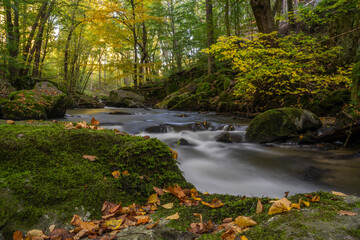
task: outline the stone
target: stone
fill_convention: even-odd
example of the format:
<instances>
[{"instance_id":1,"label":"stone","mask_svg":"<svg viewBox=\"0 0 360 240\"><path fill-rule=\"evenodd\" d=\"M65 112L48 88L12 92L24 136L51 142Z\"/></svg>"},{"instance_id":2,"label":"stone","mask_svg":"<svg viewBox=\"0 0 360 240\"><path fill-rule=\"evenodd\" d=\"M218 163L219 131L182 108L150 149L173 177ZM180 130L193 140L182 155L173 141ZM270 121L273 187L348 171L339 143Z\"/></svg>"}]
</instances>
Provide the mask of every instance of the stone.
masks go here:
<instances>
[{"instance_id":1,"label":"stone","mask_svg":"<svg viewBox=\"0 0 360 240\"><path fill-rule=\"evenodd\" d=\"M9 96L9 100L2 107L1 111L4 119L20 120L33 119L44 119L48 118L61 117L65 115L67 104L68 103L66 94L61 91L53 84L49 82L41 82L36 84L34 89L30 90L23 90L11 93Z\"/></svg>"},{"instance_id":2,"label":"stone","mask_svg":"<svg viewBox=\"0 0 360 240\"><path fill-rule=\"evenodd\" d=\"M243 140L241 136L233 133L226 132L224 133L223 133L218 136L217 137L216 141L219 142L230 143L234 142L239 143L243 142Z\"/></svg>"},{"instance_id":3,"label":"stone","mask_svg":"<svg viewBox=\"0 0 360 240\"><path fill-rule=\"evenodd\" d=\"M74 93L69 95L71 102L71 103L70 107L75 108L104 108L105 104L104 104L100 102L95 98L84 94L76 93Z\"/></svg>"},{"instance_id":4,"label":"stone","mask_svg":"<svg viewBox=\"0 0 360 240\"><path fill-rule=\"evenodd\" d=\"M307 131L315 131L322 126L320 119L314 114L307 110L292 108L281 108L269 110L261 114L256 117L251 121L246 133L246 140L249 142L261 143L278 142L285 141L296 136L300 137L301 134Z\"/></svg>"},{"instance_id":5,"label":"stone","mask_svg":"<svg viewBox=\"0 0 360 240\"><path fill-rule=\"evenodd\" d=\"M145 107L145 97L138 94L130 91L120 90L115 90L111 91L108 99L107 100L106 105L111 106L117 107L121 107L138 108Z\"/></svg>"},{"instance_id":6,"label":"stone","mask_svg":"<svg viewBox=\"0 0 360 240\"><path fill-rule=\"evenodd\" d=\"M112 111L114 112L109 112L110 115L132 115L132 113L121 111Z\"/></svg>"}]
</instances>

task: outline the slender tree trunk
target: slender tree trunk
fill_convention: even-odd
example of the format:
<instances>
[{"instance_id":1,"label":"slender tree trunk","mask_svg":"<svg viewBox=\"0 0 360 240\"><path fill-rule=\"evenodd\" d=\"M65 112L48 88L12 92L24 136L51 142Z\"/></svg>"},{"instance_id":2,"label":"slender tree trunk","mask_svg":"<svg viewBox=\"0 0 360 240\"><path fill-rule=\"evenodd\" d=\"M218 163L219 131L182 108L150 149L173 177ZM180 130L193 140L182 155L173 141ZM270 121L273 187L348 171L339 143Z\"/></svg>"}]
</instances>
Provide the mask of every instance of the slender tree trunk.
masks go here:
<instances>
[{"instance_id":1,"label":"slender tree trunk","mask_svg":"<svg viewBox=\"0 0 360 240\"><path fill-rule=\"evenodd\" d=\"M208 49L213 43L214 45L214 28L213 23L212 4L212 0L206 0L206 17L207 35L207 45ZM208 75L210 75L213 73L214 69L214 63L215 63L213 54L212 56L210 53L208 56Z\"/></svg>"},{"instance_id":2,"label":"slender tree trunk","mask_svg":"<svg viewBox=\"0 0 360 240\"><path fill-rule=\"evenodd\" d=\"M226 35L229 36L231 35L231 31L229 17L230 9L229 4L229 0L225 0L225 10L224 8L225 14L225 18L224 16L226 31Z\"/></svg>"},{"instance_id":3,"label":"slender tree trunk","mask_svg":"<svg viewBox=\"0 0 360 240\"><path fill-rule=\"evenodd\" d=\"M264 33L271 33L274 29L274 23L273 16L271 10L270 0L250 0L250 2L256 22L258 29L259 32Z\"/></svg>"},{"instance_id":4,"label":"slender tree trunk","mask_svg":"<svg viewBox=\"0 0 360 240\"><path fill-rule=\"evenodd\" d=\"M134 51L134 69L133 78L134 88L137 89L138 85L138 51L137 47L138 43L137 35L136 30L137 32L136 21L135 4L134 0L132 0L130 1L132 10L132 14L133 26L132 24L133 39L134 45L133 43Z\"/></svg>"},{"instance_id":5,"label":"slender tree trunk","mask_svg":"<svg viewBox=\"0 0 360 240\"><path fill-rule=\"evenodd\" d=\"M293 0L287 0L288 12L288 19L291 31L292 30L294 30L296 26L295 23L295 18L293 4Z\"/></svg>"}]
</instances>

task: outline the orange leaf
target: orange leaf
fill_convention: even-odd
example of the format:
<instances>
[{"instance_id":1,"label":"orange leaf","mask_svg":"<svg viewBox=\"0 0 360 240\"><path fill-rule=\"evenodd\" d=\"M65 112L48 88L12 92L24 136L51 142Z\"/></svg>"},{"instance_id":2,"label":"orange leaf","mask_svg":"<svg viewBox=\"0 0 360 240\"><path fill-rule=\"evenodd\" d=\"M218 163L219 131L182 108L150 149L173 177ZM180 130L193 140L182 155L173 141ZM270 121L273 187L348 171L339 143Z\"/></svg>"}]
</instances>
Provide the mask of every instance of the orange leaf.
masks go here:
<instances>
[{"instance_id":1,"label":"orange leaf","mask_svg":"<svg viewBox=\"0 0 360 240\"><path fill-rule=\"evenodd\" d=\"M186 196L184 192L181 187L175 184L174 187L170 186L167 189L173 194L180 199L186 197Z\"/></svg>"},{"instance_id":2,"label":"orange leaf","mask_svg":"<svg viewBox=\"0 0 360 240\"><path fill-rule=\"evenodd\" d=\"M208 206L212 208L218 208L222 206L223 206L223 204L219 199L215 198L214 200L213 198L213 201L209 203L207 203L203 201L201 203L206 206Z\"/></svg>"},{"instance_id":3,"label":"orange leaf","mask_svg":"<svg viewBox=\"0 0 360 240\"><path fill-rule=\"evenodd\" d=\"M98 125L101 123L93 117L92 116L91 123L93 125Z\"/></svg>"},{"instance_id":4,"label":"orange leaf","mask_svg":"<svg viewBox=\"0 0 360 240\"><path fill-rule=\"evenodd\" d=\"M155 227L159 224L159 220L157 220L157 222L153 224L151 224L145 227L148 229L151 229Z\"/></svg>"},{"instance_id":5,"label":"orange leaf","mask_svg":"<svg viewBox=\"0 0 360 240\"><path fill-rule=\"evenodd\" d=\"M137 216L133 217L138 220L137 221L136 225L144 224L149 222L150 220L149 216Z\"/></svg>"},{"instance_id":6,"label":"orange leaf","mask_svg":"<svg viewBox=\"0 0 360 240\"><path fill-rule=\"evenodd\" d=\"M83 158L87 159L92 162L96 160L97 158L98 160L98 157L89 155L83 155Z\"/></svg>"},{"instance_id":7,"label":"orange leaf","mask_svg":"<svg viewBox=\"0 0 360 240\"><path fill-rule=\"evenodd\" d=\"M112 171L112 176L113 174L114 178L118 179L120 177L121 173L118 171L114 171L113 173Z\"/></svg>"},{"instance_id":8,"label":"orange leaf","mask_svg":"<svg viewBox=\"0 0 360 240\"><path fill-rule=\"evenodd\" d=\"M225 233L224 232L221 236L221 239L224 240L234 240L236 237L236 232L232 229L227 230Z\"/></svg>"},{"instance_id":9,"label":"orange leaf","mask_svg":"<svg viewBox=\"0 0 360 240\"><path fill-rule=\"evenodd\" d=\"M23 235L21 231L15 231L13 235L13 240L22 240L23 239Z\"/></svg>"},{"instance_id":10,"label":"orange leaf","mask_svg":"<svg viewBox=\"0 0 360 240\"><path fill-rule=\"evenodd\" d=\"M196 189L191 189L191 196L194 200L201 201L202 199L197 197L198 193Z\"/></svg>"},{"instance_id":11,"label":"orange leaf","mask_svg":"<svg viewBox=\"0 0 360 240\"><path fill-rule=\"evenodd\" d=\"M76 226L80 228L88 231L92 231L98 227L95 223L91 222L86 222L82 221L80 217L78 215L74 215L72 221L71 219L71 224Z\"/></svg>"},{"instance_id":12,"label":"orange leaf","mask_svg":"<svg viewBox=\"0 0 360 240\"><path fill-rule=\"evenodd\" d=\"M316 196L318 195L315 196L309 201L314 202L319 202L320 200L320 196Z\"/></svg>"},{"instance_id":13,"label":"orange leaf","mask_svg":"<svg viewBox=\"0 0 360 240\"><path fill-rule=\"evenodd\" d=\"M15 122L16 121L10 120L5 121L9 124L14 124Z\"/></svg>"},{"instance_id":14,"label":"orange leaf","mask_svg":"<svg viewBox=\"0 0 360 240\"><path fill-rule=\"evenodd\" d=\"M175 159L179 158L178 157L178 153L174 150L170 148L169 147L171 154L172 152L172 157Z\"/></svg>"},{"instance_id":15,"label":"orange leaf","mask_svg":"<svg viewBox=\"0 0 360 240\"><path fill-rule=\"evenodd\" d=\"M122 175L125 176L129 176L131 174L127 171L129 170L126 170L122 172Z\"/></svg>"}]
</instances>

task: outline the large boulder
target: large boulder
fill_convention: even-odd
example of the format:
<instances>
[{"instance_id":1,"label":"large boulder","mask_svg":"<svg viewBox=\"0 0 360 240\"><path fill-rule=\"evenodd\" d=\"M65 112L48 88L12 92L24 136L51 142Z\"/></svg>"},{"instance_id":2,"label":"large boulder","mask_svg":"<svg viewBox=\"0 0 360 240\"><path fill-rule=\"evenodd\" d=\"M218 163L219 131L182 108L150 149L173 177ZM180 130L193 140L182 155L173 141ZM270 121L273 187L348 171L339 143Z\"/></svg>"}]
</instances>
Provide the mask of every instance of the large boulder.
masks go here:
<instances>
[{"instance_id":1,"label":"large boulder","mask_svg":"<svg viewBox=\"0 0 360 240\"><path fill-rule=\"evenodd\" d=\"M3 105L1 110L3 118L8 119L18 120L31 119L43 119L57 117L63 117L66 111L67 102L67 98L66 94L59 90L57 88L55 85L49 82L41 82L36 84L34 89L30 90L23 90L11 93L9 96L9 100Z\"/></svg>"},{"instance_id":2,"label":"large boulder","mask_svg":"<svg viewBox=\"0 0 360 240\"><path fill-rule=\"evenodd\" d=\"M74 93L69 95L70 99L70 106L68 107L75 108L104 108L105 105L93 97L83 94L78 93Z\"/></svg>"},{"instance_id":3,"label":"large boulder","mask_svg":"<svg viewBox=\"0 0 360 240\"><path fill-rule=\"evenodd\" d=\"M145 106L145 100L144 96L142 96L136 93L130 91L120 90L115 90L111 91L108 99L106 103L108 106L121 107L139 108Z\"/></svg>"},{"instance_id":4,"label":"large boulder","mask_svg":"<svg viewBox=\"0 0 360 240\"><path fill-rule=\"evenodd\" d=\"M248 142L265 143L280 141L285 141L291 138L297 137L298 136L301 140L300 134L306 133L308 131L314 131L322 126L320 119L314 114L307 110L292 108L282 108L278 109L269 110L261 114L256 117L251 121L246 133L246 139Z\"/></svg>"}]
</instances>

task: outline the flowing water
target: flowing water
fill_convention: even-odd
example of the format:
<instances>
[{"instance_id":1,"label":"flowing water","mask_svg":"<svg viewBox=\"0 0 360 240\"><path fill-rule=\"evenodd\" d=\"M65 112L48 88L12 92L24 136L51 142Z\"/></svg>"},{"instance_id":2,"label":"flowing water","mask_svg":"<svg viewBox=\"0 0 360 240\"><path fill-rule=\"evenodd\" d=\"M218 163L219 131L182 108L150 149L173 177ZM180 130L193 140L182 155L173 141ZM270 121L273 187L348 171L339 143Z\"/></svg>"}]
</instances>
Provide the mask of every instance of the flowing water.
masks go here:
<instances>
[{"instance_id":1,"label":"flowing water","mask_svg":"<svg viewBox=\"0 0 360 240\"><path fill-rule=\"evenodd\" d=\"M313 147L302 147L294 145L265 145L245 143L226 143L216 141L218 136L228 131L239 139L244 136L249 120L218 115L214 113L203 114L199 113L149 109L103 108L105 109L78 109L68 110L65 118L58 120L75 121L84 121L89 122L93 116L100 121L102 127L126 132L138 135L147 135L158 138L179 153L178 161L186 179L193 184L200 191L212 193L226 193L236 195L282 197L287 190L291 194L321 190L334 190L352 194L360 194L360 159L333 159L333 156L342 154L338 152L325 152ZM119 111L131 114L132 115L114 115L109 113Z\"/></svg>"}]
</instances>

